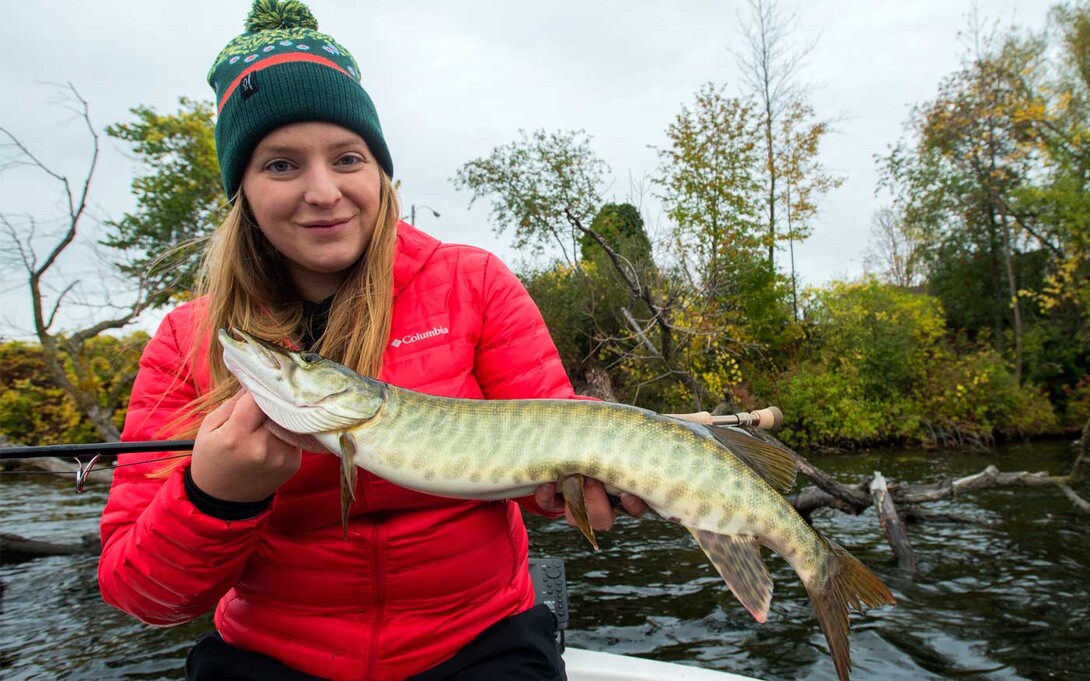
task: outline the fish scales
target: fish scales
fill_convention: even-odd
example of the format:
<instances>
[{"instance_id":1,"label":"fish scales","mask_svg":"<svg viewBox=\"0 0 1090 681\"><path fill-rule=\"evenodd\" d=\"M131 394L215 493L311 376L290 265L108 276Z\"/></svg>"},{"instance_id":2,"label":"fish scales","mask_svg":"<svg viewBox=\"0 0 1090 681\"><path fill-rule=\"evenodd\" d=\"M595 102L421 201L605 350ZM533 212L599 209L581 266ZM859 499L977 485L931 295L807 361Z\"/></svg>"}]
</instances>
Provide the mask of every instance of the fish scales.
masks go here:
<instances>
[{"instance_id":1,"label":"fish scales","mask_svg":"<svg viewBox=\"0 0 1090 681\"><path fill-rule=\"evenodd\" d=\"M279 435L304 447L323 448L393 482L426 493L471 499L502 499L531 495L538 485L585 475L642 498L659 514L688 528L737 598L761 622L767 617L773 585L758 548L766 545L787 560L804 583L841 680L849 678L848 610L894 603L888 588L850 554L815 531L782 496L795 474L787 453L743 435L720 432L630 406L578 400L469 400L428 396L360 376L348 368L312 354L295 353L237 330L238 339L220 330L225 363L272 421ZM563 486L569 510L582 505L582 486ZM593 532L584 516L579 526L593 543Z\"/></svg>"}]
</instances>

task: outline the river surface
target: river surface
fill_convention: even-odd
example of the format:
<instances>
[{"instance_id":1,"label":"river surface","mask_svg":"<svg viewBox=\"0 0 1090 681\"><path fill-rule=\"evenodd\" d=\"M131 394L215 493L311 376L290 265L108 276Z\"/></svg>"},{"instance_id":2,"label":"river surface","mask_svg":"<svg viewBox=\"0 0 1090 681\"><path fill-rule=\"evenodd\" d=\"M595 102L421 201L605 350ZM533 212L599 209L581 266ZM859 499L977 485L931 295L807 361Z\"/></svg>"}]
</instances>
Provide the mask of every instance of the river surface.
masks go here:
<instances>
[{"instance_id":1,"label":"river surface","mask_svg":"<svg viewBox=\"0 0 1090 681\"><path fill-rule=\"evenodd\" d=\"M855 681L938 679L1090 679L1090 520L1054 488L1011 488L970 493L956 500L930 504L927 510L969 516L973 524L928 523L909 527L920 565L914 576L899 572L873 512L857 517L827 510L816 513L813 524L872 568L892 589L899 604L852 617L851 644ZM532 554L565 559L571 603L567 645L698 665L768 679L836 679L832 663L800 582L784 561L775 556L767 559L776 587L768 622L758 625L731 596L686 531L661 519L627 520L599 540L603 550L595 554L577 532L561 522L529 518ZM178 679L193 638L212 627L208 617L171 630L147 627L101 603L95 580L96 557L83 555L46 558L0 567L0 676L4 679ZM1027 470L1066 474L1075 455L1067 441L1005 446L991 453L884 451L814 458L814 462L847 484L879 470L892 482L932 482L977 472L993 462L1003 471ZM0 476L0 529L32 538L74 543L84 533L95 532L107 491L100 485L77 495L71 480L42 475L4 474ZM1077 491L1090 498L1090 484Z\"/></svg>"}]
</instances>

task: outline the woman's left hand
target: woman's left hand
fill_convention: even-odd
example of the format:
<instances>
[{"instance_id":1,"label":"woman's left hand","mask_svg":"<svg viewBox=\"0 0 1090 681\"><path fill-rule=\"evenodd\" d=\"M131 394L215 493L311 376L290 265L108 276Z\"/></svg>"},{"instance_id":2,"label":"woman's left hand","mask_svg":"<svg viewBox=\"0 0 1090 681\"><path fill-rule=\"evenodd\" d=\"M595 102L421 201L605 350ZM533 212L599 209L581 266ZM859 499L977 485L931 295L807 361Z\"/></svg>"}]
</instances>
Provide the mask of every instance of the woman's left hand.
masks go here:
<instances>
[{"instance_id":1,"label":"woman's left hand","mask_svg":"<svg viewBox=\"0 0 1090 681\"><path fill-rule=\"evenodd\" d=\"M597 479L586 477L584 481L584 498L591 527L596 531L607 531L611 529L616 519L616 514L611 504L603 483ZM564 497L558 491L555 483L547 483L536 487L534 498L537 504L546 512L558 512L563 510L568 524L577 527L570 510L566 507ZM628 515L639 518L649 509L648 505L641 498L623 491L620 495L621 506Z\"/></svg>"}]
</instances>

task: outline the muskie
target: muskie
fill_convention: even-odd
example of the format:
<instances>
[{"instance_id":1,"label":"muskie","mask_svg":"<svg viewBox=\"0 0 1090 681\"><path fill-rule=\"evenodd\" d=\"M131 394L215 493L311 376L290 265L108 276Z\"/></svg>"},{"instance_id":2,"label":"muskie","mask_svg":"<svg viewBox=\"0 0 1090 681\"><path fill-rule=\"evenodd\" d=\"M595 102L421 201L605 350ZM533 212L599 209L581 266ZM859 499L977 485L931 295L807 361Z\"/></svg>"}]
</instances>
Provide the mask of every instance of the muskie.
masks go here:
<instances>
[{"instance_id":1,"label":"muskie","mask_svg":"<svg viewBox=\"0 0 1090 681\"><path fill-rule=\"evenodd\" d=\"M622 404L573 400L478 400L435 397L400 388L366 377L313 353L294 352L238 331L239 341L223 330L219 332L226 364L273 423L273 432L306 449L332 452L342 459L342 510L345 522L357 466L408 489L449 497L490 500L528 496L542 483L556 482L584 534L595 544L583 501L582 476L597 478L611 488L637 495L662 516L687 528L741 603L761 623L767 619L773 585L759 548L765 545L786 559L803 581L829 646L840 680L849 679L848 610L895 602L885 585L846 550L817 533L782 496L794 483L795 467L791 453L743 433L703 426Z\"/></svg>"}]
</instances>

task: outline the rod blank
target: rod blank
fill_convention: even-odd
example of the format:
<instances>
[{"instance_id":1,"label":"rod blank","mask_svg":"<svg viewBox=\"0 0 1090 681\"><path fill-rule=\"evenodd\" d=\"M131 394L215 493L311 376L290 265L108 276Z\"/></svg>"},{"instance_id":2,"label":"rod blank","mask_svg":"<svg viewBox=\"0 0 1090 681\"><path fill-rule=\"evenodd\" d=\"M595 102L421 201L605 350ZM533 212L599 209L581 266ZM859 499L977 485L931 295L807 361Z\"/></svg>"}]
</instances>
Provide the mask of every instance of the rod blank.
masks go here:
<instances>
[{"instance_id":1,"label":"rod blank","mask_svg":"<svg viewBox=\"0 0 1090 681\"><path fill-rule=\"evenodd\" d=\"M168 441L148 441L89 443L50 445L4 447L0 448L0 460L28 458L63 457L72 457L82 455L114 456L127 453L177 451L190 451L193 447L193 440L170 440Z\"/></svg>"}]
</instances>

